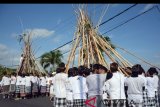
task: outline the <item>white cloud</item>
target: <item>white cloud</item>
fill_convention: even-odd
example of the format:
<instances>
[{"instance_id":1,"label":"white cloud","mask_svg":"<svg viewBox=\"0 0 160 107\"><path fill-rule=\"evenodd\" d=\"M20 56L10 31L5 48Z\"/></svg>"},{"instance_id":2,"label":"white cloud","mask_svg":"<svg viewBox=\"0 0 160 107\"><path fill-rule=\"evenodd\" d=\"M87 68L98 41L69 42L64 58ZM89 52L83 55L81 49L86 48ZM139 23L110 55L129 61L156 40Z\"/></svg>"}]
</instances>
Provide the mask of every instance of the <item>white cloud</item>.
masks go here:
<instances>
[{"instance_id":1,"label":"white cloud","mask_svg":"<svg viewBox=\"0 0 160 107\"><path fill-rule=\"evenodd\" d=\"M4 44L0 44L0 64L8 66L15 65L17 65L19 63L20 53L19 53L15 50L9 48L5 45Z\"/></svg>"},{"instance_id":2,"label":"white cloud","mask_svg":"<svg viewBox=\"0 0 160 107\"><path fill-rule=\"evenodd\" d=\"M0 44L0 53L1 53L7 49L7 46L6 46L2 44Z\"/></svg>"},{"instance_id":3,"label":"white cloud","mask_svg":"<svg viewBox=\"0 0 160 107\"><path fill-rule=\"evenodd\" d=\"M144 8L142 10L141 9L139 13L143 12L149 9L155 5L156 4L146 4Z\"/></svg>"},{"instance_id":4,"label":"white cloud","mask_svg":"<svg viewBox=\"0 0 160 107\"><path fill-rule=\"evenodd\" d=\"M29 33L32 32L32 38L43 38L48 37L54 34L55 31L51 30L44 29L38 28L34 28L36 29L27 29L26 28L25 33Z\"/></svg>"}]
</instances>

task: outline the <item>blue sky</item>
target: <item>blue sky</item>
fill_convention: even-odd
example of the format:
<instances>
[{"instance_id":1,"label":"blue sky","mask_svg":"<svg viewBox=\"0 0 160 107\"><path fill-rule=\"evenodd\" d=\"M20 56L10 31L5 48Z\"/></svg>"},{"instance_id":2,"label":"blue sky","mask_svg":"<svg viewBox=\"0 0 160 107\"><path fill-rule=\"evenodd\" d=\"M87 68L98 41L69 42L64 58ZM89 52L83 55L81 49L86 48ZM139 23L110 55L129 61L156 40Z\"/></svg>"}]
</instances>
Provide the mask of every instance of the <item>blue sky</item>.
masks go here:
<instances>
[{"instance_id":1,"label":"blue sky","mask_svg":"<svg viewBox=\"0 0 160 107\"><path fill-rule=\"evenodd\" d=\"M16 37L24 31L28 30L32 30L36 33L33 37L33 48L35 51L35 56L38 57L44 53L52 50L73 39L73 36L76 29L76 21L75 10L77 5L73 4L0 4L0 38L1 36L0 43L0 64L8 66L18 65L19 61L20 55L22 51L21 49L22 45L18 43ZM110 37L113 43L130 51L138 56L142 57L156 66L160 67L160 47L159 49L160 43L160 13L155 8L145 14L114 30L106 34ZM148 9L155 5L160 6L159 4L138 4L138 5L116 18L109 22L99 28L100 33L104 34L103 33L123 22ZM89 4L88 7L89 15L93 21L94 25L96 25L102 13L103 8L108 4ZM109 7L107 11L102 20L102 22L106 20L132 5L133 4L109 4ZM150 67L137 59L127 54L121 50L117 49L119 53L134 64L139 62L146 70ZM67 45L61 49L62 53L67 51L70 49L71 45ZM68 54L64 54L64 63L66 61Z\"/></svg>"}]
</instances>

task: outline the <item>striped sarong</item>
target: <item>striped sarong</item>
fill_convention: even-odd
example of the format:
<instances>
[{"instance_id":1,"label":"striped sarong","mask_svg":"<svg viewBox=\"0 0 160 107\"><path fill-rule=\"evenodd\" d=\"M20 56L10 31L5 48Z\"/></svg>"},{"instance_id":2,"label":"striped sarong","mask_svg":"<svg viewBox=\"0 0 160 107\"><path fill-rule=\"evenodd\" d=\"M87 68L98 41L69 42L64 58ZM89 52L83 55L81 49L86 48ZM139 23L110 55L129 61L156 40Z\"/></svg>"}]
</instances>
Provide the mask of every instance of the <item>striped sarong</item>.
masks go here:
<instances>
[{"instance_id":1,"label":"striped sarong","mask_svg":"<svg viewBox=\"0 0 160 107\"><path fill-rule=\"evenodd\" d=\"M46 93L46 86L41 86L41 93Z\"/></svg>"},{"instance_id":2,"label":"striped sarong","mask_svg":"<svg viewBox=\"0 0 160 107\"><path fill-rule=\"evenodd\" d=\"M16 91L16 85L15 84L11 84L10 87L10 92L12 93Z\"/></svg>"},{"instance_id":3,"label":"striped sarong","mask_svg":"<svg viewBox=\"0 0 160 107\"><path fill-rule=\"evenodd\" d=\"M73 101L71 100L67 100L67 107L73 107Z\"/></svg>"},{"instance_id":4,"label":"striped sarong","mask_svg":"<svg viewBox=\"0 0 160 107\"><path fill-rule=\"evenodd\" d=\"M31 86L25 86L25 91L27 94L31 93Z\"/></svg>"},{"instance_id":5,"label":"striped sarong","mask_svg":"<svg viewBox=\"0 0 160 107\"><path fill-rule=\"evenodd\" d=\"M20 85L19 87L20 93L25 93L25 85Z\"/></svg>"},{"instance_id":6,"label":"striped sarong","mask_svg":"<svg viewBox=\"0 0 160 107\"><path fill-rule=\"evenodd\" d=\"M2 90L3 94L8 94L9 92L10 85L4 85L3 87L2 85Z\"/></svg>"},{"instance_id":7,"label":"striped sarong","mask_svg":"<svg viewBox=\"0 0 160 107\"><path fill-rule=\"evenodd\" d=\"M154 107L159 107L159 102L158 93L159 92L155 91L155 96L156 106Z\"/></svg>"},{"instance_id":8,"label":"striped sarong","mask_svg":"<svg viewBox=\"0 0 160 107\"><path fill-rule=\"evenodd\" d=\"M84 99L74 99L73 102L73 107L86 107L85 101L87 100Z\"/></svg>"},{"instance_id":9,"label":"striped sarong","mask_svg":"<svg viewBox=\"0 0 160 107\"><path fill-rule=\"evenodd\" d=\"M126 100L125 99L121 99L107 100L105 98L104 102L105 106L108 107L126 107Z\"/></svg>"},{"instance_id":10,"label":"striped sarong","mask_svg":"<svg viewBox=\"0 0 160 107\"><path fill-rule=\"evenodd\" d=\"M46 88L46 92L48 92L49 94L50 90L50 85L47 84Z\"/></svg>"},{"instance_id":11,"label":"striped sarong","mask_svg":"<svg viewBox=\"0 0 160 107\"><path fill-rule=\"evenodd\" d=\"M156 102L155 97L148 97L148 106L146 107L156 107Z\"/></svg>"},{"instance_id":12,"label":"striped sarong","mask_svg":"<svg viewBox=\"0 0 160 107\"><path fill-rule=\"evenodd\" d=\"M141 102L135 102L134 100L130 100L129 102L128 100L128 107L143 107L143 103Z\"/></svg>"},{"instance_id":13,"label":"striped sarong","mask_svg":"<svg viewBox=\"0 0 160 107\"><path fill-rule=\"evenodd\" d=\"M142 92L143 98L143 107L147 107L148 105L148 101L147 90L145 90Z\"/></svg>"},{"instance_id":14,"label":"striped sarong","mask_svg":"<svg viewBox=\"0 0 160 107\"><path fill-rule=\"evenodd\" d=\"M53 104L53 107L67 107L67 103L66 98L55 98L55 100ZM75 107L76 107L76 106L75 105Z\"/></svg>"},{"instance_id":15,"label":"striped sarong","mask_svg":"<svg viewBox=\"0 0 160 107\"><path fill-rule=\"evenodd\" d=\"M38 92L38 87L37 83L33 83L32 86L32 93L37 92Z\"/></svg>"},{"instance_id":16,"label":"striped sarong","mask_svg":"<svg viewBox=\"0 0 160 107\"><path fill-rule=\"evenodd\" d=\"M19 86L21 85L16 85L16 89L15 93L18 93L16 94L20 93L20 87Z\"/></svg>"}]
</instances>

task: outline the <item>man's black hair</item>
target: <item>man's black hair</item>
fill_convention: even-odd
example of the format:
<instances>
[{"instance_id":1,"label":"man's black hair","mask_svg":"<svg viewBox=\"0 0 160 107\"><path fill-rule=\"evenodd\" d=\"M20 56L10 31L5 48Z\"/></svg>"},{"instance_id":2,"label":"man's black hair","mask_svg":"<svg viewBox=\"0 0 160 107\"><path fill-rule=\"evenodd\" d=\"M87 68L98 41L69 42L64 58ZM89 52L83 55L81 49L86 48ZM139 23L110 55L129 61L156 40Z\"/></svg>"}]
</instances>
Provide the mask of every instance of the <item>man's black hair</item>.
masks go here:
<instances>
[{"instance_id":1,"label":"man's black hair","mask_svg":"<svg viewBox=\"0 0 160 107\"><path fill-rule=\"evenodd\" d=\"M99 67L99 69L101 69L105 70L106 73L108 70L106 67L100 64Z\"/></svg>"},{"instance_id":2,"label":"man's black hair","mask_svg":"<svg viewBox=\"0 0 160 107\"><path fill-rule=\"evenodd\" d=\"M72 77L73 75L73 68L69 68L68 73L68 77Z\"/></svg>"},{"instance_id":3,"label":"man's black hair","mask_svg":"<svg viewBox=\"0 0 160 107\"><path fill-rule=\"evenodd\" d=\"M106 80L108 80L112 78L113 74L110 72L108 72L106 76Z\"/></svg>"},{"instance_id":4,"label":"man's black hair","mask_svg":"<svg viewBox=\"0 0 160 107\"><path fill-rule=\"evenodd\" d=\"M118 71L118 64L115 62L114 62L110 64L110 69L112 73Z\"/></svg>"},{"instance_id":5,"label":"man's black hair","mask_svg":"<svg viewBox=\"0 0 160 107\"><path fill-rule=\"evenodd\" d=\"M136 64L137 65L132 66L131 70L132 72L131 77L138 77L138 75L140 71L140 66Z\"/></svg>"},{"instance_id":6,"label":"man's black hair","mask_svg":"<svg viewBox=\"0 0 160 107\"><path fill-rule=\"evenodd\" d=\"M154 76L152 75L158 72L156 69L157 68L151 67L148 69L148 73L152 76Z\"/></svg>"},{"instance_id":7,"label":"man's black hair","mask_svg":"<svg viewBox=\"0 0 160 107\"><path fill-rule=\"evenodd\" d=\"M85 68L82 64L81 66L78 67L78 75L83 76Z\"/></svg>"}]
</instances>

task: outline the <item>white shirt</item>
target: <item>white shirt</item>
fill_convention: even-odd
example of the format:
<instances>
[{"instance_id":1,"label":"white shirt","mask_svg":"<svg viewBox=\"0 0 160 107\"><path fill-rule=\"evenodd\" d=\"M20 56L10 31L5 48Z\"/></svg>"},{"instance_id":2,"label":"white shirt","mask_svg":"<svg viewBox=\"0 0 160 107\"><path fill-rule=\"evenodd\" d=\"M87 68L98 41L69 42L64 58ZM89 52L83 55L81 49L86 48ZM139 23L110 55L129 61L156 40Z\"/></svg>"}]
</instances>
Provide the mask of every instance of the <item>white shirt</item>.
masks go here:
<instances>
[{"instance_id":1,"label":"white shirt","mask_svg":"<svg viewBox=\"0 0 160 107\"><path fill-rule=\"evenodd\" d=\"M40 78L40 77L37 77L37 85L40 86L40 81L41 83Z\"/></svg>"},{"instance_id":2,"label":"white shirt","mask_svg":"<svg viewBox=\"0 0 160 107\"><path fill-rule=\"evenodd\" d=\"M38 77L36 76L34 76L34 78L37 84L38 84Z\"/></svg>"},{"instance_id":3,"label":"white shirt","mask_svg":"<svg viewBox=\"0 0 160 107\"><path fill-rule=\"evenodd\" d=\"M16 77L15 76L11 76L11 84L16 84Z\"/></svg>"},{"instance_id":4,"label":"white shirt","mask_svg":"<svg viewBox=\"0 0 160 107\"><path fill-rule=\"evenodd\" d=\"M46 86L46 83L47 81L45 77L40 77L40 85L42 86Z\"/></svg>"},{"instance_id":5,"label":"white shirt","mask_svg":"<svg viewBox=\"0 0 160 107\"><path fill-rule=\"evenodd\" d=\"M131 101L132 100L138 103L142 103L143 100L142 95L142 90L145 84L145 80L142 78L138 76L139 77L130 77L126 79L125 84L127 87L128 85L127 95L128 93L128 100Z\"/></svg>"},{"instance_id":6,"label":"white shirt","mask_svg":"<svg viewBox=\"0 0 160 107\"><path fill-rule=\"evenodd\" d=\"M60 98L66 98L66 87L68 80L68 75L64 73L59 73L54 76L52 81L54 88L55 97Z\"/></svg>"},{"instance_id":7,"label":"white shirt","mask_svg":"<svg viewBox=\"0 0 160 107\"><path fill-rule=\"evenodd\" d=\"M147 90L148 94L147 92L148 96L149 97L155 97L155 93L154 88L155 90L154 86L154 82L155 82L153 77L149 77L145 78L147 79L147 85L146 83L147 87Z\"/></svg>"},{"instance_id":8,"label":"white shirt","mask_svg":"<svg viewBox=\"0 0 160 107\"><path fill-rule=\"evenodd\" d=\"M73 95L73 99L86 99L86 93L88 92L87 81L86 83L86 78L85 78L82 76L77 76L73 77L70 81L70 82L72 86L71 89L72 87Z\"/></svg>"},{"instance_id":9,"label":"white shirt","mask_svg":"<svg viewBox=\"0 0 160 107\"><path fill-rule=\"evenodd\" d=\"M29 76L25 76L25 82L26 80L25 85L26 86L31 86L31 77Z\"/></svg>"},{"instance_id":10,"label":"white shirt","mask_svg":"<svg viewBox=\"0 0 160 107\"><path fill-rule=\"evenodd\" d=\"M108 96L106 92L104 91L103 91L102 98L104 99L108 99ZM102 90L106 90L105 89L105 87L103 85Z\"/></svg>"},{"instance_id":11,"label":"white shirt","mask_svg":"<svg viewBox=\"0 0 160 107\"><path fill-rule=\"evenodd\" d=\"M20 85L21 80L21 76L17 76L16 79L17 79L16 84L16 85Z\"/></svg>"},{"instance_id":12,"label":"white shirt","mask_svg":"<svg viewBox=\"0 0 160 107\"><path fill-rule=\"evenodd\" d=\"M2 79L1 83L3 87L5 85L10 85L10 78L5 76L3 76Z\"/></svg>"},{"instance_id":13,"label":"white shirt","mask_svg":"<svg viewBox=\"0 0 160 107\"><path fill-rule=\"evenodd\" d=\"M147 82L146 77L142 74L137 76L141 78L145 81L144 87L145 85L145 90L147 86L146 85Z\"/></svg>"},{"instance_id":14,"label":"white shirt","mask_svg":"<svg viewBox=\"0 0 160 107\"><path fill-rule=\"evenodd\" d=\"M104 85L104 88L102 89L106 89L103 91L107 91L107 92L109 95L110 99L126 99L124 89L124 82L125 78L123 74L118 71L114 73L113 74L112 78L106 81Z\"/></svg>"},{"instance_id":15,"label":"white shirt","mask_svg":"<svg viewBox=\"0 0 160 107\"><path fill-rule=\"evenodd\" d=\"M88 88L88 97L94 96L97 95L102 95L103 94L103 90L102 89L106 78L106 74L92 74L88 76L87 75L86 80Z\"/></svg>"},{"instance_id":16,"label":"white shirt","mask_svg":"<svg viewBox=\"0 0 160 107\"><path fill-rule=\"evenodd\" d=\"M158 85L159 79L157 75L153 75L154 81L154 90L157 91L158 91Z\"/></svg>"},{"instance_id":17,"label":"white shirt","mask_svg":"<svg viewBox=\"0 0 160 107\"><path fill-rule=\"evenodd\" d=\"M52 84L50 87L50 95L54 95L54 89L52 88L54 88Z\"/></svg>"},{"instance_id":18,"label":"white shirt","mask_svg":"<svg viewBox=\"0 0 160 107\"><path fill-rule=\"evenodd\" d=\"M26 83L25 77L21 77L20 81L20 85L25 85Z\"/></svg>"},{"instance_id":19,"label":"white shirt","mask_svg":"<svg viewBox=\"0 0 160 107\"><path fill-rule=\"evenodd\" d=\"M71 89L72 89L71 81L73 77L69 77L68 80L66 90L67 88L66 93L66 99L69 100L73 101L73 93Z\"/></svg>"},{"instance_id":20,"label":"white shirt","mask_svg":"<svg viewBox=\"0 0 160 107\"><path fill-rule=\"evenodd\" d=\"M36 76L29 76L31 77L31 81L34 83L38 83L38 77Z\"/></svg>"},{"instance_id":21,"label":"white shirt","mask_svg":"<svg viewBox=\"0 0 160 107\"><path fill-rule=\"evenodd\" d=\"M22 63L23 59L22 55L20 58L20 65Z\"/></svg>"}]
</instances>

